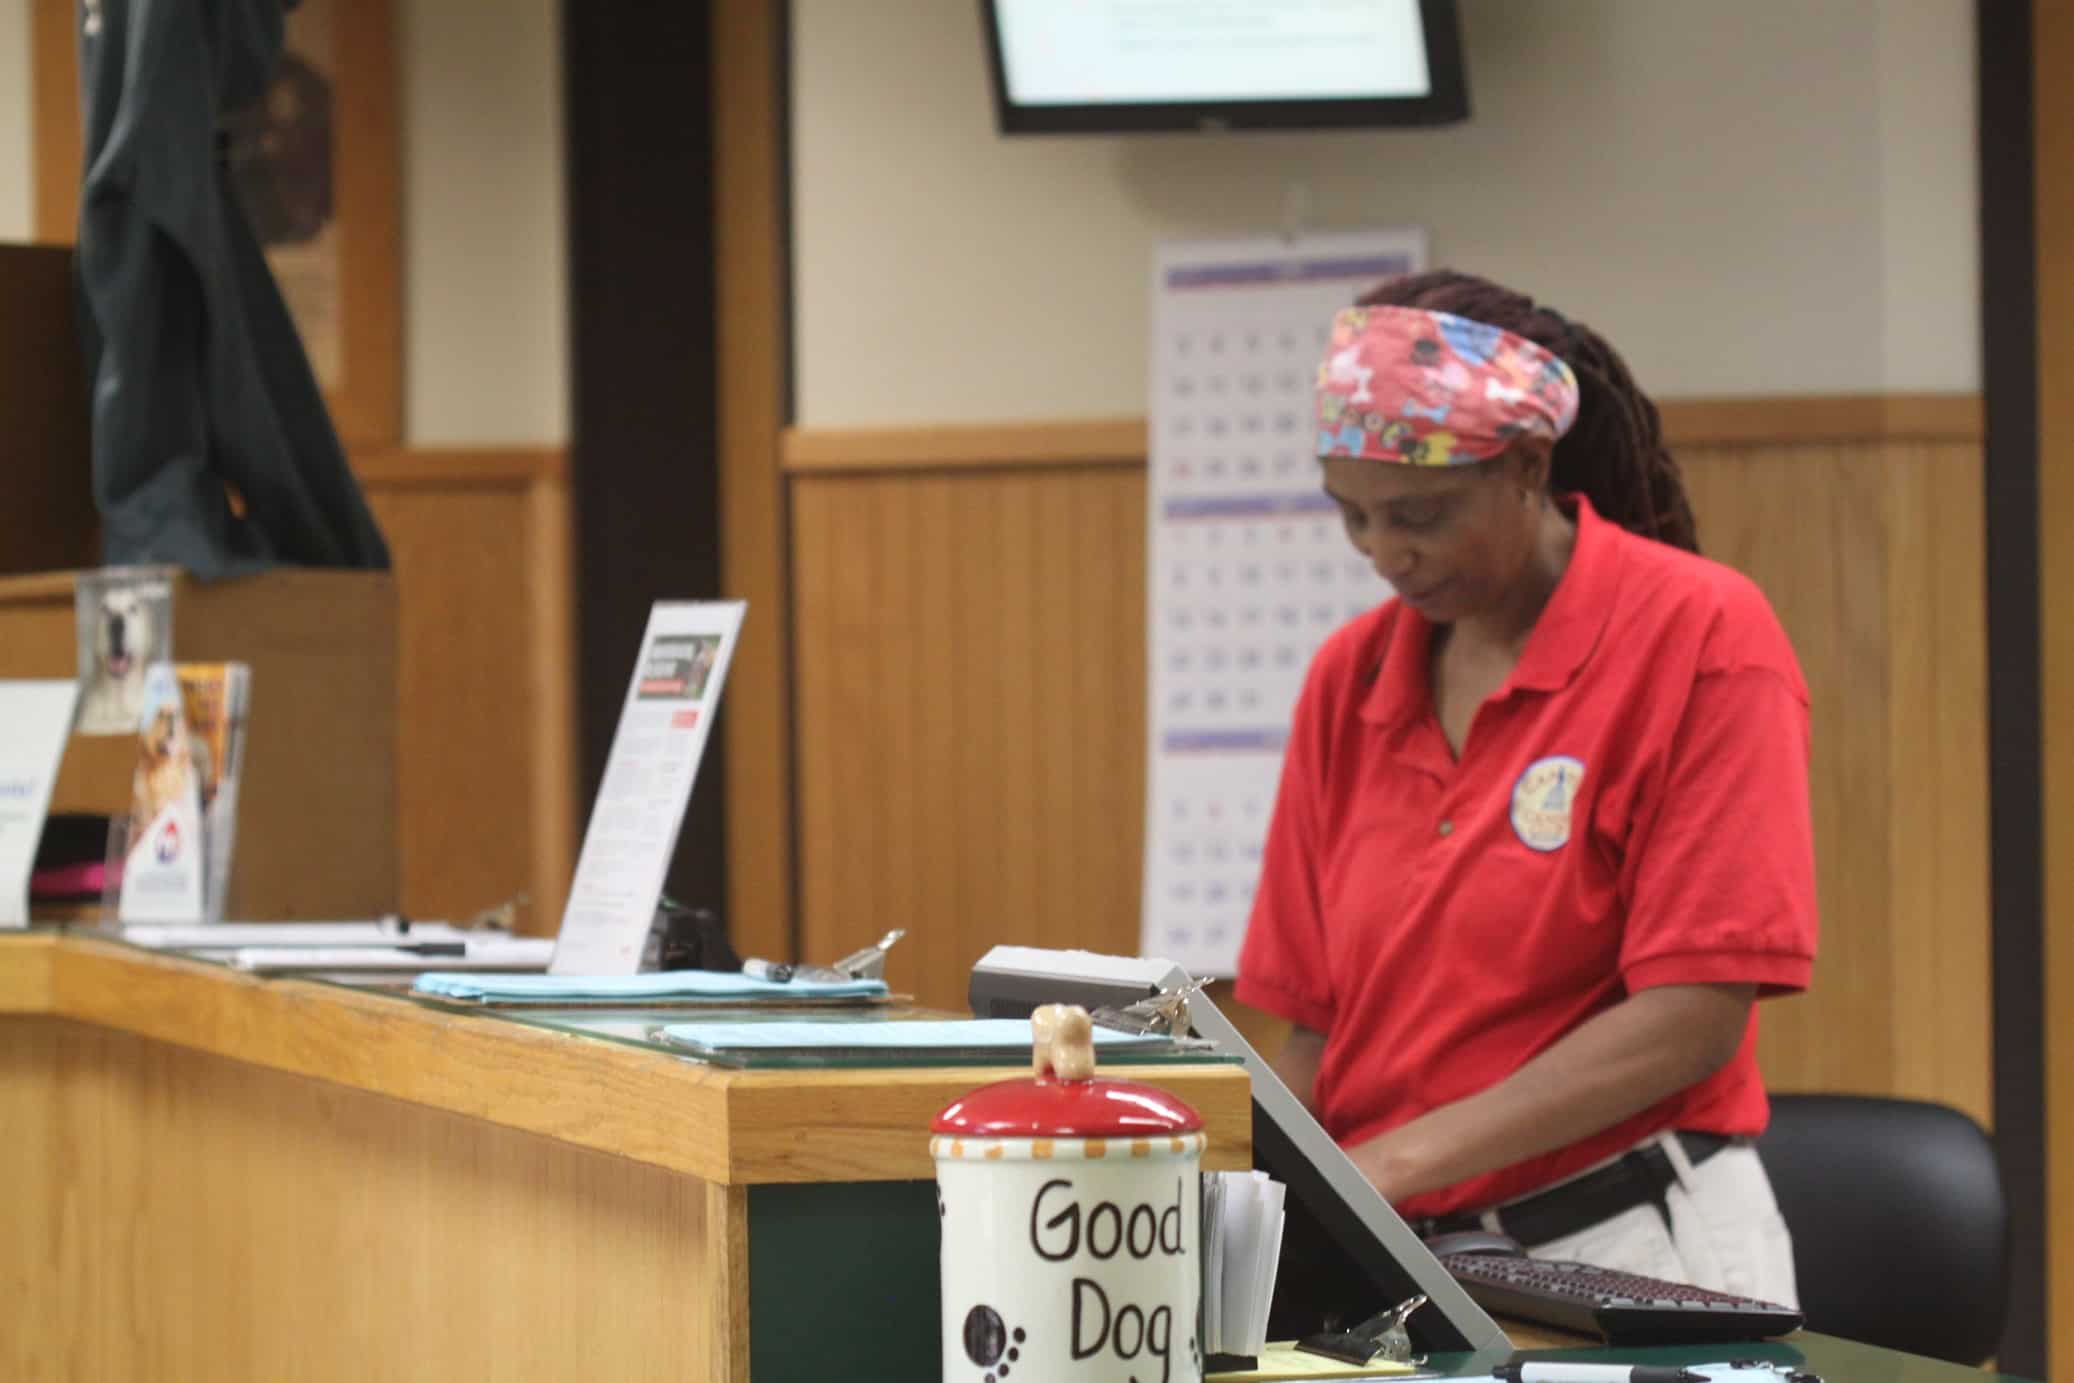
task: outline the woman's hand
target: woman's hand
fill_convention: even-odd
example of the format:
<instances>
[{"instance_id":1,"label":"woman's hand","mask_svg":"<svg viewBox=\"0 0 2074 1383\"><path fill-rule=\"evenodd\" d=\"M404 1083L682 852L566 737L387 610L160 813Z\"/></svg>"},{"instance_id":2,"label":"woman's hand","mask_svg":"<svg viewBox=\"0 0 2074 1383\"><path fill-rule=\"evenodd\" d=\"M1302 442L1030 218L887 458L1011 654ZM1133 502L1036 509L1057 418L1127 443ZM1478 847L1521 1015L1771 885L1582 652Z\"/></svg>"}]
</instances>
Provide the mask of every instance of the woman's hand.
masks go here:
<instances>
[{"instance_id":1,"label":"woman's hand","mask_svg":"<svg viewBox=\"0 0 2074 1383\"><path fill-rule=\"evenodd\" d=\"M1752 984L1661 986L1637 992L1584 1023L1494 1087L1448 1105L1348 1150L1350 1157L1384 1197L1394 1203L1581 1141L1714 1074L1736 1054L1746 1030L1757 987Z\"/></svg>"}]
</instances>

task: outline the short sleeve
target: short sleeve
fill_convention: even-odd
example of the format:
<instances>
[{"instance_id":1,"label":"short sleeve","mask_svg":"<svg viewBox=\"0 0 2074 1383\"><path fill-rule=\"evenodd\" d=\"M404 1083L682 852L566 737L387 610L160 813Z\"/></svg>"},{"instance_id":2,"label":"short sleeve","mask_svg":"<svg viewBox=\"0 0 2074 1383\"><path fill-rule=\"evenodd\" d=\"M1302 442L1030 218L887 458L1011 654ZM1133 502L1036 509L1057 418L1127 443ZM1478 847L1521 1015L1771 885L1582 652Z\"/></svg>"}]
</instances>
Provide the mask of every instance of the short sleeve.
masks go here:
<instances>
[{"instance_id":1,"label":"short sleeve","mask_svg":"<svg viewBox=\"0 0 2074 1383\"><path fill-rule=\"evenodd\" d=\"M1319 827L1319 771L1322 752L1315 679L1300 699L1287 749L1234 989L1237 1000L1321 1033L1329 1030L1335 1014L1318 881L1322 833Z\"/></svg>"},{"instance_id":2,"label":"short sleeve","mask_svg":"<svg viewBox=\"0 0 2074 1383\"><path fill-rule=\"evenodd\" d=\"M1662 985L1698 983L1755 983L1763 995L1803 990L1809 982L1818 932L1808 774L1810 749L1808 703L1797 679L1762 664L1702 674L1696 682L1672 745L1660 787L1643 806L1631 835L1622 881L1626 918L1619 963L1629 992Z\"/></svg>"}]
</instances>

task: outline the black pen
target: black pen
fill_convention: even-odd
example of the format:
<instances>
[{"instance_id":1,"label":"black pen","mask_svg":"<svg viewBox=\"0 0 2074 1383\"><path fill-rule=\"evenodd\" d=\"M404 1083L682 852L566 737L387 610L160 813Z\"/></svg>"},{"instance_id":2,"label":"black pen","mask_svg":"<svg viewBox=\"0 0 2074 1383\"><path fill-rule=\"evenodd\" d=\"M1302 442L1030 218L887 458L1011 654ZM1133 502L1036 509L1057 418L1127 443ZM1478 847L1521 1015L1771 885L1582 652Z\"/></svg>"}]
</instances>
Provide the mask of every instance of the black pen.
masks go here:
<instances>
[{"instance_id":1,"label":"black pen","mask_svg":"<svg viewBox=\"0 0 2074 1383\"><path fill-rule=\"evenodd\" d=\"M1679 1366L1641 1365L1547 1361L1502 1364L1493 1369L1493 1376L1508 1383L1706 1383L1706 1375Z\"/></svg>"}]
</instances>

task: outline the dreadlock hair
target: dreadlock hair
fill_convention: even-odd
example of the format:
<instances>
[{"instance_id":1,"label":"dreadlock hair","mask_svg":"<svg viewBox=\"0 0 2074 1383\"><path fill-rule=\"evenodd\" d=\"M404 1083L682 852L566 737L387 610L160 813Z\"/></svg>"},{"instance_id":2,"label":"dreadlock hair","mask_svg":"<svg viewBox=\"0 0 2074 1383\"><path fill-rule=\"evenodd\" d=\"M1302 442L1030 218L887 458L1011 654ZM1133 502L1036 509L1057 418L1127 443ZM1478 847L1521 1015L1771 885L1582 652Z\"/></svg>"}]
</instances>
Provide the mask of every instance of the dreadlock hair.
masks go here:
<instances>
[{"instance_id":1,"label":"dreadlock hair","mask_svg":"<svg viewBox=\"0 0 2074 1383\"><path fill-rule=\"evenodd\" d=\"M1572 427L1552 450L1550 483L1553 490L1582 492L1600 515L1633 532L1689 551L1698 552L1696 524L1678 465L1663 442L1658 408L1637 386L1619 354L1597 333L1520 293L1467 273L1443 270L1391 278L1358 298L1356 306L1403 306L1445 312L1513 332L1548 349L1571 366L1579 385L1578 413Z\"/></svg>"}]
</instances>

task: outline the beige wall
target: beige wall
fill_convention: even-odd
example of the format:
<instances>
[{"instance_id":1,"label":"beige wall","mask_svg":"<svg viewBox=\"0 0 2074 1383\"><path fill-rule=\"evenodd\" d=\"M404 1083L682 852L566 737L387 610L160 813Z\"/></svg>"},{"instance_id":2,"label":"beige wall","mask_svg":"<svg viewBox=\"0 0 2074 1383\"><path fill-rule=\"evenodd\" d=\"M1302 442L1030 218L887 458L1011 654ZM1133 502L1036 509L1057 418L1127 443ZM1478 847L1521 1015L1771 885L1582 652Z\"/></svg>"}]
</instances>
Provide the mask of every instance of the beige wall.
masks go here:
<instances>
[{"instance_id":1,"label":"beige wall","mask_svg":"<svg viewBox=\"0 0 2074 1383\"><path fill-rule=\"evenodd\" d=\"M1424 132L1008 139L995 135L977 9L969 0L908 0L898 6L795 0L792 37L798 413L807 425L1134 414L1143 410L1148 260L1156 239L1276 230L1291 185L1307 188L1316 229L1416 223L1429 229L1435 258L1520 283L1601 326L1627 351L1648 387L1670 396L1972 389L1978 385L1971 5L1965 0L1754 0L1727 6L1696 0L1462 0L1474 118L1460 127Z\"/></svg>"},{"instance_id":2,"label":"beige wall","mask_svg":"<svg viewBox=\"0 0 2074 1383\"><path fill-rule=\"evenodd\" d=\"M1979 387L1979 317L1977 57L1971 5L1964 0L1907 0L1879 5L1879 31L1885 341L1883 384L1893 391L1933 391Z\"/></svg>"},{"instance_id":3,"label":"beige wall","mask_svg":"<svg viewBox=\"0 0 2074 1383\"><path fill-rule=\"evenodd\" d=\"M32 231L32 163L30 155L31 96L29 86L29 0L0 0L0 242L21 242L30 238Z\"/></svg>"},{"instance_id":4,"label":"beige wall","mask_svg":"<svg viewBox=\"0 0 2074 1383\"><path fill-rule=\"evenodd\" d=\"M567 341L559 22L557 0L501 0L494 5L435 0L397 0L398 78L405 121L402 164L405 231L406 437L412 444L565 443L568 437Z\"/></svg>"},{"instance_id":5,"label":"beige wall","mask_svg":"<svg viewBox=\"0 0 2074 1383\"><path fill-rule=\"evenodd\" d=\"M420 446L564 443L569 437L558 9L555 0L502 0L494 6L438 0L394 0L400 106L407 443ZM28 0L0 0L0 240L27 239L32 226Z\"/></svg>"}]
</instances>

